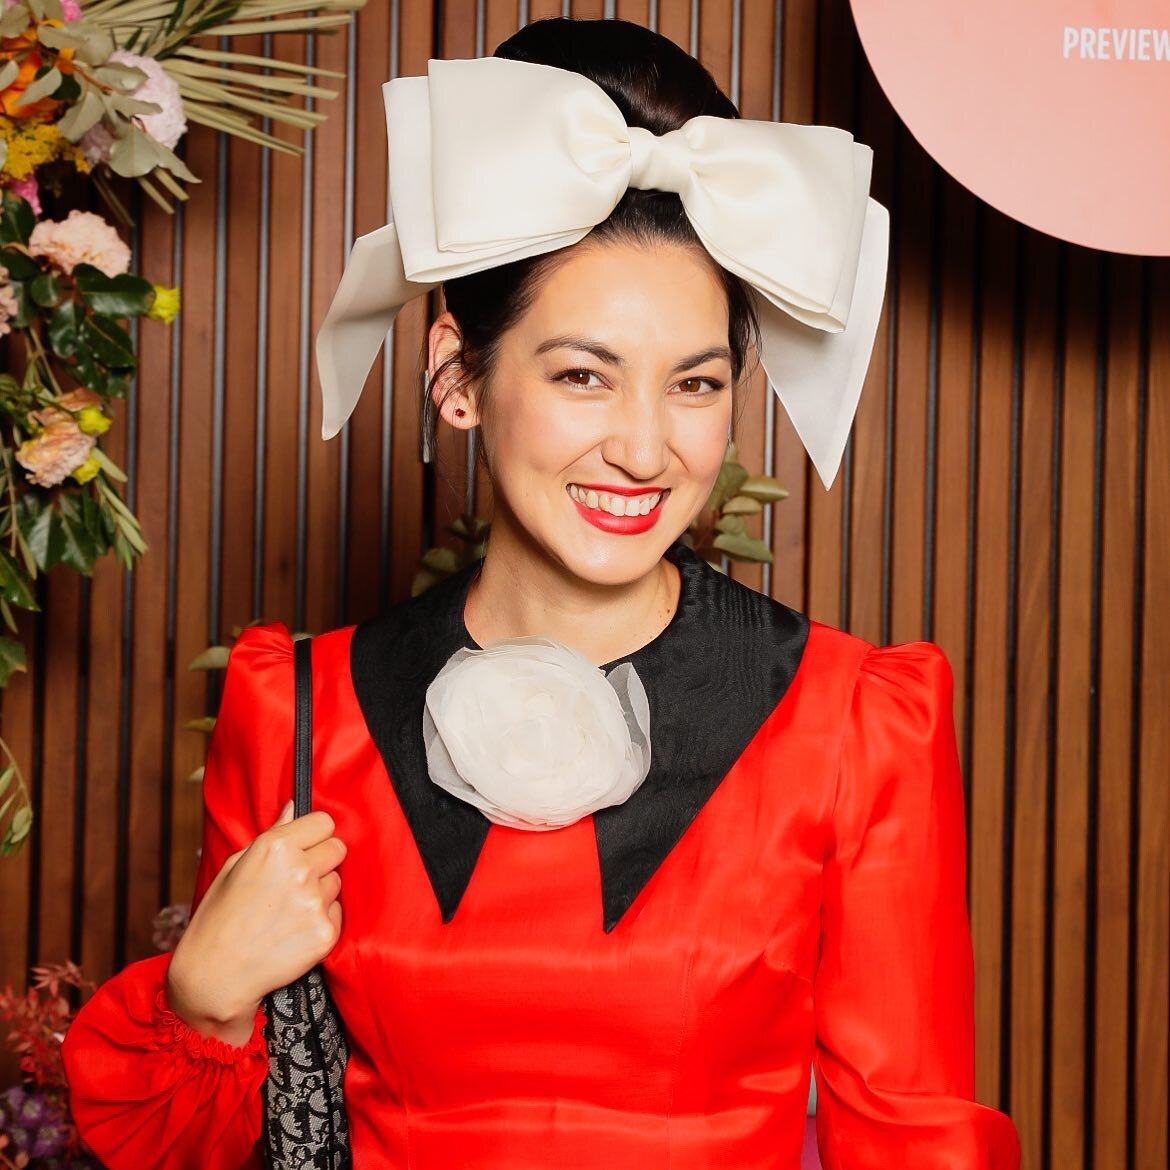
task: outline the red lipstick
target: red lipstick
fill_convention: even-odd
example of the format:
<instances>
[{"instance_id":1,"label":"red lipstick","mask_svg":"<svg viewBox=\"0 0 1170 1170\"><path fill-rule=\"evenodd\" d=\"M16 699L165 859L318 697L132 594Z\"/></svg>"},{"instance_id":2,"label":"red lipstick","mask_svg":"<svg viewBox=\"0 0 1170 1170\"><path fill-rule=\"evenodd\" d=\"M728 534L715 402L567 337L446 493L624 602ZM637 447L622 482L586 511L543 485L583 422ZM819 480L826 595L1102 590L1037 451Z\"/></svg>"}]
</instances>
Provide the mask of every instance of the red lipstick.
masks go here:
<instances>
[{"instance_id":1,"label":"red lipstick","mask_svg":"<svg viewBox=\"0 0 1170 1170\"><path fill-rule=\"evenodd\" d=\"M668 489L654 488L616 488L604 485L577 484L581 488L615 495L632 496L648 494L652 491L661 491L660 501L645 515L617 516L602 509L589 508L570 496L570 500L584 519L601 530L613 534L632 535L644 533L655 525L661 513L663 504L669 493Z\"/></svg>"}]
</instances>

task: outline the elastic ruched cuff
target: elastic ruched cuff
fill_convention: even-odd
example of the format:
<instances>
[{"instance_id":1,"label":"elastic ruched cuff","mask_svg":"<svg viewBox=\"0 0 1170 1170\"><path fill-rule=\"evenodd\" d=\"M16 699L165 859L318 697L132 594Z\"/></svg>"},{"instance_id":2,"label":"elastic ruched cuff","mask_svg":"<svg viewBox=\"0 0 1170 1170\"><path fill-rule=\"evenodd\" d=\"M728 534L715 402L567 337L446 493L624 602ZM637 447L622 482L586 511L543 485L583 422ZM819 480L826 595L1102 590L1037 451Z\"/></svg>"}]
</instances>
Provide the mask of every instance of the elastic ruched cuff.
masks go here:
<instances>
[{"instance_id":1,"label":"elastic ruched cuff","mask_svg":"<svg viewBox=\"0 0 1170 1170\"><path fill-rule=\"evenodd\" d=\"M181 1049L192 1062L209 1062L225 1065L234 1065L254 1059L267 1061L267 1043L264 1033L267 1017L263 1008L258 1008L251 1037L241 1046L235 1046L216 1037L204 1035L171 1010L164 986L157 991L153 1003L153 1022L159 1034L158 1047Z\"/></svg>"}]
</instances>

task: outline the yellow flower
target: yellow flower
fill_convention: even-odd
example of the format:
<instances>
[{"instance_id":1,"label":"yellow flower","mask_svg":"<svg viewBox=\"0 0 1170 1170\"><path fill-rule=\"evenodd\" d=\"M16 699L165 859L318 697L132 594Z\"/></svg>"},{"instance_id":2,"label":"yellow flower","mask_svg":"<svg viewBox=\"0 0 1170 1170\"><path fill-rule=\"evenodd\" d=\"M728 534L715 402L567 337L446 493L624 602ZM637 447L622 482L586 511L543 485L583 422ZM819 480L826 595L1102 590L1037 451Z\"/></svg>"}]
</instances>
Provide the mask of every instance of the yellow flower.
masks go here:
<instances>
[{"instance_id":1,"label":"yellow flower","mask_svg":"<svg viewBox=\"0 0 1170 1170\"><path fill-rule=\"evenodd\" d=\"M154 283L153 288L155 295L151 305L146 314L148 318L162 321L169 324L173 321L180 308L180 293L178 287L169 288Z\"/></svg>"},{"instance_id":2,"label":"yellow flower","mask_svg":"<svg viewBox=\"0 0 1170 1170\"><path fill-rule=\"evenodd\" d=\"M75 416L79 428L84 434L98 435L103 434L112 425L112 420L103 414L101 408L96 406L89 406L84 408Z\"/></svg>"},{"instance_id":3,"label":"yellow flower","mask_svg":"<svg viewBox=\"0 0 1170 1170\"><path fill-rule=\"evenodd\" d=\"M0 136L5 140L8 149L3 169L6 177L18 181L33 175L38 166L58 158L71 162L79 172L88 173L91 169L91 164L80 147L70 142L59 133L55 124L36 118L17 120L0 115Z\"/></svg>"},{"instance_id":4,"label":"yellow flower","mask_svg":"<svg viewBox=\"0 0 1170 1170\"><path fill-rule=\"evenodd\" d=\"M73 478L78 482L83 484L94 478L100 470L100 463L96 456L92 455L70 473Z\"/></svg>"}]
</instances>

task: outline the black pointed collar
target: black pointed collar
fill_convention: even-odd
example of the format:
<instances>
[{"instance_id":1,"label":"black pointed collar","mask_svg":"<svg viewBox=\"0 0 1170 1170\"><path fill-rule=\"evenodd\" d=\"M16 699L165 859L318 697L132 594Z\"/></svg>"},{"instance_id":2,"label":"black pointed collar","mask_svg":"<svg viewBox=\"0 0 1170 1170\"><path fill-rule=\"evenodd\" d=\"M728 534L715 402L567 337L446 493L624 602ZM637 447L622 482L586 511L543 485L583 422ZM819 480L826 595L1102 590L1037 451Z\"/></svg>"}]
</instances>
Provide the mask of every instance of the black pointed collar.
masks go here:
<instances>
[{"instance_id":1,"label":"black pointed collar","mask_svg":"<svg viewBox=\"0 0 1170 1170\"><path fill-rule=\"evenodd\" d=\"M604 930L613 929L785 693L799 666L808 635L808 617L724 576L679 541L666 554L681 572L680 600L670 624L648 644L602 668L631 661L648 692L653 761L646 779L626 802L593 813L601 876ZM463 621L466 597L482 562L476 562L422 594L356 626L350 654L354 689L366 724L382 757L436 895L444 922L450 922L467 887L491 823L481 811L449 794L429 780L422 729L425 690L449 658L460 647L477 648Z\"/></svg>"}]
</instances>

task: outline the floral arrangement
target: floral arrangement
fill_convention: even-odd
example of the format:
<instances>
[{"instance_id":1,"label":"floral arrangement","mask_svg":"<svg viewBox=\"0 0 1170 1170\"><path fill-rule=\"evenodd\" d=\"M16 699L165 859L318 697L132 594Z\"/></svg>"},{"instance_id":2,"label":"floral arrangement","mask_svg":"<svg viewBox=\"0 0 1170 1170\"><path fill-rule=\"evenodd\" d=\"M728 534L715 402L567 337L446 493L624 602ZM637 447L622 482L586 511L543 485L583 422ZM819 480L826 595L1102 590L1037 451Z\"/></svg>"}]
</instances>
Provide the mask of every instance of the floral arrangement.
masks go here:
<instances>
[{"instance_id":1,"label":"floral arrangement","mask_svg":"<svg viewBox=\"0 0 1170 1170\"><path fill-rule=\"evenodd\" d=\"M36 610L33 579L59 563L89 576L97 559L112 551L126 568L147 548L139 523L117 490L126 475L102 449L99 441L112 424L114 403L125 397L136 365L134 345L122 322L135 317L172 322L179 306L179 290L156 285L128 271L132 253L113 226L94 213L74 209L63 220L37 219L33 206L24 197L6 189L0 205L0 334L11 347L0 378L0 616L9 634L0 635L0 687L26 665L12 607ZM30 831L32 817L27 788L2 738L10 764L0 776L0 854L14 852ZM15 778L16 790L3 795Z\"/></svg>"},{"instance_id":2,"label":"floral arrangement","mask_svg":"<svg viewBox=\"0 0 1170 1170\"><path fill-rule=\"evenodd\" d=\"M165 211L188 197L183 184L199 182L175 151L193 122L290 154L303 149L253 125L260 116L308 131L326 116L304 106L336 92L311 83L312 75L344 78L344 74L217 47L223 37L325 31L344 25L366 0L0 0L0 346L7 350L0 372L0 618L10 635L17 630L11 607L36 610L33 579L58 563L89 575L97 559L112 551L125 568L147 548L140 525L115 486L127 478L102 449L99 440L113 423L113 404L126 396L137 362L127 321L144 317L170 324L180 309L179 289L154 284L129 271L132 254L117 229L100 214L72 207L78 186L95 190L118 221L132 224L114 180L131 178ZM0 773L0 855L17 852L31 830L33 814L27 786L7 745L0 739L7 766ZM0 633L0 688L26 664L21 642Z\"/></svg>"},{"instance_id":3,"label":"floral arrangement","mask_svg":"<svg viewBox=\"0 0 1170 1170\"><path fill-rule=\"evenodd\" d=\"M100 1163L86 1152L69 1115L67 1087L61 1055L61 1042L73 1014L61 987L70 986L92 991L95 987L72 961L61 964L33 967L33 983L25 995L16 995L8 983L0 994L0 1020L8 1026L7 1044L18 1056L23 1083L0 1093L0 1166L8 1170L51 1170L64 1165L100 1170Z\"/></svg>"},{"instance_id":4,"label":"floral arrangement","mask_svg":"<svg viewBox=\"0 0 1170 1170\"><path fill-rule=\"evenodd\" d=\"M259 116L307 130L325 120L323 112L290 103L290 99L333 99L337 92L309 82L312 74L337 78L344 74L272 58L196 45L192 41L262 33L325 31L345 24L365 0L4 0L0 31L0 183L26 198L39 215L42 184L59 192L63 178L72 170L87 175L118 218L131 222L109 179L115 175L136 180L146 194L167 211L188 196L183 184L200 181L174 151L190 123L199 123L277 150L299 155L301 148L252 125Z\"/></svg>"},{"instance_id":5,"label":"floral arrangement","mask_svg":"<svg viewBox=\"0 0 1170 1170\"><path fill-rule=\"evenodd\" d=\"M729 444L725 459L706 504L682 538L714 567L721 570L723 554L734 560L755 563L771 563L772 555L768 544L748 533L746 517L761 513L764 507L787 497L789 492L772 476L753 475L739 462L736 445ZM464 514L445 529L458 541L455 547L439 546L427 550L420 559L411 590L413 597L484 556L491 523L482 518Z\"/></svg>"}]
</instances>

